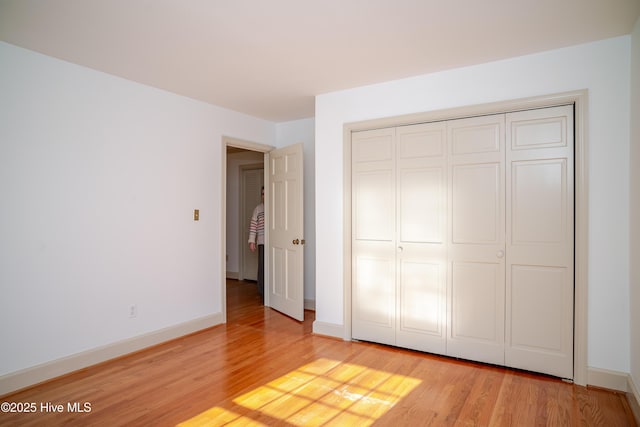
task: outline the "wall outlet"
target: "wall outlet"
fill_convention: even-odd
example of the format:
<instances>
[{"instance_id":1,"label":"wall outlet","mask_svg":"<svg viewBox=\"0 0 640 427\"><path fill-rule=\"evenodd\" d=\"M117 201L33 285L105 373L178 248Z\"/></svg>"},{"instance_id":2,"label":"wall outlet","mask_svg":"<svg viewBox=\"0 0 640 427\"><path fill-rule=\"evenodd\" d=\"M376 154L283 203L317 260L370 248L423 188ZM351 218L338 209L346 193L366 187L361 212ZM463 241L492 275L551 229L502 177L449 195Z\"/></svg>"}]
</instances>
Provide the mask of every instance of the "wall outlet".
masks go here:
<instances>
[{"instance_id":1,"label":"wall outlet","mask_svg":"<svg viewBox=\"0 0 640 427\"><path fill-rule=\"evenodd\" d=\"M137 305L133 304L129 306L129 318L133 318L137 317Z\"/></svg>"}]
</instances>

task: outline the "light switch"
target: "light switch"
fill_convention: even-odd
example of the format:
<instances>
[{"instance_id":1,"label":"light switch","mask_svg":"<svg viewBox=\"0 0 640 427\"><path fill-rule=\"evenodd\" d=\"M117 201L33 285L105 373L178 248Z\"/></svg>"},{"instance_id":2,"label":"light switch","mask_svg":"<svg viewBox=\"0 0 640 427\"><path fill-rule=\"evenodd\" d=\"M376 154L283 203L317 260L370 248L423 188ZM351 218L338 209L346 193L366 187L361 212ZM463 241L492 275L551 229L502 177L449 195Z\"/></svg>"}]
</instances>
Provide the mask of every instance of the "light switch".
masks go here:
<instances>
[{"instance_id":1,"label":"light switch","mask_svg":"<svg viewBox=\"0 0 640 427\"><path fill-rule=\"evenodd\" d=\"M199 219L199 209L195 209L194 212L194 221L198 221Z\"/></svg>"}]
</instances>

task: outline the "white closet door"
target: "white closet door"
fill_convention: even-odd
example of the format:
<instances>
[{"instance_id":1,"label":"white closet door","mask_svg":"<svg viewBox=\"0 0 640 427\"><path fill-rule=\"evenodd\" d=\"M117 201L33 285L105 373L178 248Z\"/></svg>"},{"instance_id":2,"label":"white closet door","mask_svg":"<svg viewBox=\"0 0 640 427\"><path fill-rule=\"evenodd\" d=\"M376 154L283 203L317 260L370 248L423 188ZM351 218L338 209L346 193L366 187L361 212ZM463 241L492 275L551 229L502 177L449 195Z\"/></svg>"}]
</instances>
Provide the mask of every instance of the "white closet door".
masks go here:
<instances>
[{"instance_id":1,"label":"white closet door","mask_svg":"<svg viewBox=\"0 0 640 427\"><path fill-rule=\"evenodd\" d=\"M352 137L352 337L357 339L395 345L396 311L396 279L395 186L395 128L369 131L355 132Z\"/></svg>"},{"instance_id":2,"label":"white closet door","mask_svg":"<svg viewBox=\"0 0 640 427\"><path fill-rule=\"evenodd\" d=\"M566 106L359 132L352 134L352 334L353 338L545 373L573 379L574 225L573 106Z\"/></svg>"},{"instance_id":3,"label":"white closet door","mask_svg":"<svg viewBox=\"0 0 640 427\"><path fill-rule=\"evenodd\" d=\"M397 127L396 159L397 179L396 185L397 233L397 313L396 346L443 354L446 348L446 264L447 248L446 240L447 208L447 173L446 122Z\"/></svg>"},{"instance_id":4,"label":"white closet door","mask_svg":"<svg viewBox=\"0 0 640 427\"><path fill-rule=\"evenodd\" d=\"M448 121L448 137L450 161L449 178L450 248L449 252L448 321L447 355L496 364L504 364L505 245L504 114Z\"/></svg>"},{"instance_id":5,"label":"white closet door","mask_svg":"<svg viewBox=\"0 0 640 427\"><path fill-rule=\"evenodd\" d=\"M507 244L506 334L505 365L573 379L574 227L573 106L562 106L507 114L507 228L509 238Z\"/></svg>"}]
</instances>

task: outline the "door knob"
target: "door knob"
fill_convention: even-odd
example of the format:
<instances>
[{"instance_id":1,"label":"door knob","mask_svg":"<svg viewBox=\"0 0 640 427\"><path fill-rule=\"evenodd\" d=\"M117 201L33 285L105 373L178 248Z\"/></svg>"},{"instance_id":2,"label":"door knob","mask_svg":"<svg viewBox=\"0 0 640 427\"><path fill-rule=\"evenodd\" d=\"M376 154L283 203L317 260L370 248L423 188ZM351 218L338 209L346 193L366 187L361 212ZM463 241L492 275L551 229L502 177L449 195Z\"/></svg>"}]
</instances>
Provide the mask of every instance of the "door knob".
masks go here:
<instances>
[{"instance_id":1,"label":"door knob","mask_svg":"<svg viewBox=\"0 0 640 427\"><path fill-rule=\"evenodd\" d=\"M498 250L497 254L495 255L499 258L503 258L505 254L503 250Z\"/></svg>"},{"instance_id":2,"label":"door knob","mask_svg":"<svg viewBox=\"0 0 640 427\"><path fill-rule=\"evenodd\" d=\"M298 245L300 242L300 240L298 239L296 239L291 242L295 245Z\"/></svg>"}]
</instances>

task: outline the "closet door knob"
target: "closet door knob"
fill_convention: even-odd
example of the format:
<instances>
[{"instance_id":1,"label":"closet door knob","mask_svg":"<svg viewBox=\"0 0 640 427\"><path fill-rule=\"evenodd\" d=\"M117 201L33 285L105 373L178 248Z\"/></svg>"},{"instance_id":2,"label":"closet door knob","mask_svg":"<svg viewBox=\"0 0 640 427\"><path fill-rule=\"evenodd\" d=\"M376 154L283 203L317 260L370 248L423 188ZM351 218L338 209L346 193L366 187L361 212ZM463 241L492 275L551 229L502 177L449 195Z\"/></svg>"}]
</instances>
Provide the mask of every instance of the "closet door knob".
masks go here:
<instances>
[{"instance_id":1,"label":"closet door knob","mask_svg":"<svg viewBox=\"0 0 640 427\"><path fill-rule=\"evenodd\" d=\"M502 250L499 250L496 255L499 258L503 258L505 254L506 253Z\"/></svg>"},{"instance_id":2,"label":"closet door knob","mask_svg":"<svg viewBox=\"0 0 640 427\"><path fill-rule=\"evenodd\" d=\"M296 239L291 242L295 245L298 245L300 242L300 240L298 239Z\"/></svg>"}]
</instances>

